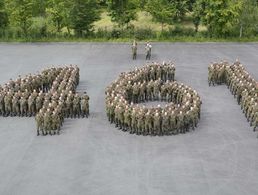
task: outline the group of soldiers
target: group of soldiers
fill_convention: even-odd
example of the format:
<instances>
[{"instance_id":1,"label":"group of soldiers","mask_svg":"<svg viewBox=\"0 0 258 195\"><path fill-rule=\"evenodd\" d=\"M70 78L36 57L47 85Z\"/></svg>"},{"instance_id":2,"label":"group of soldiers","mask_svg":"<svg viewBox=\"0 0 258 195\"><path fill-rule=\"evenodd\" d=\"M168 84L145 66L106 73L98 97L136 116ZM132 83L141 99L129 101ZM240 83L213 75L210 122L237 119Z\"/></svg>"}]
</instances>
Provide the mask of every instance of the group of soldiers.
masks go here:
<instances>
[{"instance_id":1,"label":"group of soldiers","mask_svg":"<svg viewBox=\"0 0 258 195\"><path fill-rule=\"evenodd\" d=\"M208 77L209 85L221 84L225 83L228 87L234 96L237 100L238 104L241 105L241 108L251 126L253 126L253 131L255 131L258 126L258 82L253 79L240 62L237 59L236 62L231 65L226 61L219 63L215 63L211 64L208 68L208 72L209 76Z\"/></svg>"},{"instance_id":2,"label":"group of soldiers","mask_svg":"<svg viewBox=\"0 0 258 195\"><path fill-rule=\"evenodd\" d=\"M40 74L33 75L29 74L22 79L20 75L16 81L11 80L2 87L0 87L0 115L5 117L10 116L35 116L37 127L37 135L48 135L59 134L65 117L88 117L89 113L89 97L85 92L82 96L75 92L77 86L79 82L79 68L76 66L67 66L63 68L51 68L43 70Z\"/></svg>"},{"instance_id":3,"label":"group of soldiers","mask_svg":"<svg viewBox=\"0 0 258 195\"><path fill-rule=\"evenodd\" d=\"M185 85L174 81L175 73L175 67L173 63L166 63L160 64L154 63L140 68L135 68L134 70L127 73L122 73L119 78L108 87L106 91L106 110L109 121L114 124L121 130L130 132L131 134L144 135L169 135L183 133L195 128L200 118L201 101L199 96L196 91ZM168 102L163 109L160 105L150 108L136 104L147 101L152 101L154 100Z\"/></svg>"},{"instance_id":4,"label":"group of soldiers","mask_svg":"<svg viewBox=\"0 0 258 195\"><path fill-rule=\"evenodd\" d=\"M151 56L151 54L152 46L150 42L147 42L145 46L146 56L146 60L150 60ZM132 44L132 56L133 60L136 60L137 54L137 43L135 39Z\"/></svg>"}]
</instances>

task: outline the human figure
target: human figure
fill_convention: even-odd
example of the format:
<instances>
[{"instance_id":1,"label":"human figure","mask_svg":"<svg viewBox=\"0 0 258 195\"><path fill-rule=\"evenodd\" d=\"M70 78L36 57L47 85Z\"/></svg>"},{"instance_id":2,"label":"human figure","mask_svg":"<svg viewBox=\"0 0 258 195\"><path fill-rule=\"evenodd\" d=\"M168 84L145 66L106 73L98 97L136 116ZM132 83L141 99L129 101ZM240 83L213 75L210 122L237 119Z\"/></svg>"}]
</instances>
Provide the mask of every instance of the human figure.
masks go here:
<instances>
[{"instance_id":1,"label":"human figure","mask_svg":"<svg viewBox=\"0 0 258 195\"><path fill-rule=\"evenodd\" d=\"M136 60L137 54L137 43L135 39L132 44L132 54L133 60Z\"/></svg>"},{"instance_id":2,"label":"human figure","mask_svg":"<svg viewBox=\"0 0 258 195\"><path fill-rule=\"evenodd\" d=\"M146 60L150 60L151 56L151 52L152 46L150 43L151 42L147 42L145 47L146 53Z\"/></svg>"}]
</instances>

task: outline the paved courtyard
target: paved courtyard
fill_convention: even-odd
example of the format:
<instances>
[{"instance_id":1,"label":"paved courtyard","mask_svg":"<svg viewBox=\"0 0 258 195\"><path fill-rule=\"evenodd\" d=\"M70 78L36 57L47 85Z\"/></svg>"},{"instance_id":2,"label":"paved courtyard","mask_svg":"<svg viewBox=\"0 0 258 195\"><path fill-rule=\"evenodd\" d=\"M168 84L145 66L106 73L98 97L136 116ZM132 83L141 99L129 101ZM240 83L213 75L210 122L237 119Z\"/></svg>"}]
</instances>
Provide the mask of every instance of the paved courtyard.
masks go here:
<instances>
[{"instance_id":1,"label":"paved courtyard","mask_svg":"<svg viewBox=\"0 0 258 195\"><path fill-rule=\"evenodd\" d=\"M90 97L90 107L91 115L89 119L66 119L60 136L36 136L36 126L34 117L30 118L6 118L0 117L0 195L7 195L112 195L240 195L258 195L258 139L247 122L240 108L226 86L207 87L207 68L210 62L226 59L232 62L238 57L256 80L258 80L258 44L216 43L154 43L152 61L173 60L176 65L176 80L181 81L197 90L203 100L201 119L196 130L183 135L155 137L133 135L119 131L109 123L105 115L105 87L111 82L118 77L120 72L131 70L133 67L145 65L144 46L140 44L138 49L139 55L136 61L131 61L130 44L94 43L7 44L3 43L0 46L0 85L4 84L11 78L16 79L19 74L24 75L34 73L52 65L77 64L80 68L80 84L77 91L87 91Z\"/></svg>"}]
</instances>

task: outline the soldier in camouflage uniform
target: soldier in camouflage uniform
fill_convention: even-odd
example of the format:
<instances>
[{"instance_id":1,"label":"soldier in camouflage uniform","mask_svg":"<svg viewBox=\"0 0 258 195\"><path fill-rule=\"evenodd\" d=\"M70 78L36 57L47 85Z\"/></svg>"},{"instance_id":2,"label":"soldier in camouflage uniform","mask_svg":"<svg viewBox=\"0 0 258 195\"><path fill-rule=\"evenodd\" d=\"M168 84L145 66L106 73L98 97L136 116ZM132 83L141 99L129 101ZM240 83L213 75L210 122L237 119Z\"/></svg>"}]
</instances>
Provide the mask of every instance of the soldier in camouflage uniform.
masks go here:
<instances>
[{"instance_id":1,"label":"soldier in camouflage uniform","mask_svg":"<svg viewBox=\"0 0 258 195\"><path fill-rule=\"evenodd\" d=\"M160 112L156 112L154 115L153 119L154 129L154 135L161 135L161 117L159 113Z\"/></svg>"},{"instance_id":2,"label":"soldier in camouflage uniform","mask_svg":"<svg viewBox=\"0 0 258 195\"><path fill-rule=\"evenodd\" d=\"M136 60L137 54L137 43L134 39L132 46L132 52L133 60Z\"/></svg>"},{"instance_id":3,"label":"soldier in camouflage uniform","mask_svg":"<svg viewBox=\"0 0 258 195\"><path fill-rule=\"evenodd\" d=\"M43 136L45 132L43 131L44 125L43 127L44 123L43 125L44 121L44 116L42 111L41 111L37 114L36 114L35 118L37 126L37 136L41 135L40 134L40 130L42 133Z\"/></svg>"}]
</instances>

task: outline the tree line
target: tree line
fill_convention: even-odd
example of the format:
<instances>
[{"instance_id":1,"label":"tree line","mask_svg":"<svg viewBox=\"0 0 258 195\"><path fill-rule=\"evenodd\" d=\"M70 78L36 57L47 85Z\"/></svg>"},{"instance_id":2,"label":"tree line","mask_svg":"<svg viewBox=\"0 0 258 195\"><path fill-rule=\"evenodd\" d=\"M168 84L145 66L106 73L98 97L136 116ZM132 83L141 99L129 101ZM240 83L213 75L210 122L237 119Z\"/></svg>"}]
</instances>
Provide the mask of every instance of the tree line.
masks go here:
<instances>
[{"instance_id":1,"label":"tree line","mask_svg":"<svg viewBox=\"0 0 258 195\"><path fill-rule=\"evenodd\" d=\"M147 11L153 18L153 20L161 25L161 34L164 30L164 25L179 25L188 17L194 26L195 33L199 31L199 25L206 26L208 36L213 37L228 37L237 36L239 37L258 36L258 0L0 0L0 36L4 36L8 33L15 37L26 37L34 35L41 37L49 35L64 35L78 37L89 37L94 34L94 22L100 20L102 11L107 11L112 21L116 24L118 28L125 31L131 27L130 22L137 19L137 11Z\"/></svg>"}]
</instances>

